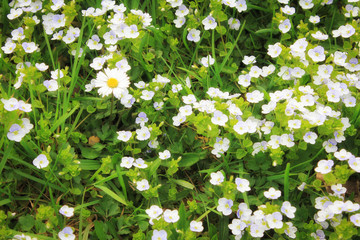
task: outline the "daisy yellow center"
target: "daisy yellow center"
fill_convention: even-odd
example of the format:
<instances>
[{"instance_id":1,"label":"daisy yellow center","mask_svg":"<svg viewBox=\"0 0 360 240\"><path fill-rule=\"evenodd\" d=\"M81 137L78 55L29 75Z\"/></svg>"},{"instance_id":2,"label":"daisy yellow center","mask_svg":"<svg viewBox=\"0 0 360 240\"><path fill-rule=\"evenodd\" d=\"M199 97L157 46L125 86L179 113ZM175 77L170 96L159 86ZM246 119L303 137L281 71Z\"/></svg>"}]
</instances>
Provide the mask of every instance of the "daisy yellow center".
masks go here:
<instances>
[{"instance_id":1,"label":"daisy yellow center","mask_svg":"<svg viewBox=\"0 0 360 240\"><path fill-rule=\"evenodd\" d=\"M114 78L109 78L107 82L108 87L113 88L117 87L118 85L118 80Z\"/></svg>"}]
</instances>

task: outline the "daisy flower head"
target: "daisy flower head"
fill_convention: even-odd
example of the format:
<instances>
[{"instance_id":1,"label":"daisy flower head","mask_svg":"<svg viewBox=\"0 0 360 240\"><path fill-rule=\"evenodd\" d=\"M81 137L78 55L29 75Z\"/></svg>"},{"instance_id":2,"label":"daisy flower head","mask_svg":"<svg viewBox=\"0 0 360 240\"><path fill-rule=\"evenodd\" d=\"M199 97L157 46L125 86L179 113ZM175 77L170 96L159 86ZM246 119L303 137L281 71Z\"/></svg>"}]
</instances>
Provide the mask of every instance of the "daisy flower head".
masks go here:
<instances>
[{"instance_id":1,"label":"daisy flower head","mask_svg":"<svg viewBox=\"0 0 360 240\"><path fill-rule=\"evenodd\" d=\"M129 88L130 83L129 78L125 72L119 69L111 69L107 68L103 70L105 71L98 72L95 81L94 80L95 87L98 87L98 93L103 97L113 94L116 98L120 99L123 94L128 92L127 91L128 86Z\"/></svg>"}]
</instances>

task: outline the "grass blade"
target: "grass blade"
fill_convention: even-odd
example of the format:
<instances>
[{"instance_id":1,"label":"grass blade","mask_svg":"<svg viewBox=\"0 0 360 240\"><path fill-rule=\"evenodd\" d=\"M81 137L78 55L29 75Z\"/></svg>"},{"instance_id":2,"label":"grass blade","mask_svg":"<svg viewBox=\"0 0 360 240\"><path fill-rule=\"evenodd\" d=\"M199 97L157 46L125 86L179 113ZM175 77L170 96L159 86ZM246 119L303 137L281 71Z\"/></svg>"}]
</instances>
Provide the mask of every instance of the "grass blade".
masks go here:
<instances>
[{"instance_id":1,"label":"grass blade","mask_svg":"<svg viewBox=\"0 0 360 240\"><path fill-rule=\"evenodd\" d=\"M128 205L125 199L115 193L108 188L104 186L99 185L95 185L95 187L100 189L105 193L111 197L115 200L127 206Z\"/></svg>"}]
</instances>

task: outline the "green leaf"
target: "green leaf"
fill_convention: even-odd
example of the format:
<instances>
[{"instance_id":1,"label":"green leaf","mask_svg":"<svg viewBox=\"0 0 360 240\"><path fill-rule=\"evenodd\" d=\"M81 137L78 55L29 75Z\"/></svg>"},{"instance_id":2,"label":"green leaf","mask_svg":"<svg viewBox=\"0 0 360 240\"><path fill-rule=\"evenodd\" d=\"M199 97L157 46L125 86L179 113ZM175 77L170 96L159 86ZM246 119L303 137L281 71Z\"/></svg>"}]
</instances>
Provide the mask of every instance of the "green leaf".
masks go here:
<instances>
[{"instance_id":1,"label":"green leaf","mask_svg":"<svg viewBox=\"0 0 360 240\"><path fill-rule=\"evenodd\" d=\"M126 201L123 197L118 195L105 186L95 185L95 187L100 189L106 193L108 195L117 201L125 205L128 205Z\"/></svg>"},{"instance_id":2,"label":"green leaf","mask_svg":"<svg viewBox=\"0 0 360 240\"><path fill-rule=\"evenodd\" d=\"M81 148L81 153L84 158L90 159L94 159L100 156L101 152L99 152L93 149L79 146L80 150Z\"/></svg>"},{"instance_id":3,"label":"green leaf","mask_svg":"<svg viewBox=\"0 0 360 240\"><path fill-rule=\"evenodd\" d=\"M217 25L216 30L220 35L225 35L227 30L226 29L224 26L218 26Z\"/></svg>"},{"instance_id":4,"label":"green leaf","mask_svg":"<svg viewBox=\"0 0 360 240\"><path fill-rule=\"evenodd\" d=\"M247 151L243 149L237 149L236 153L236 157L237 159L241 159L247 155Z\"/></svg>"},{"instance_id":5,"label":"green leaf","mask_svg":"<svg viewBox=\"0 0 360 240\"><path fill-rule=\"evenodd\" d=\"M245 139L243 142L243 146L246 148L250 147L254 144L253 143L250 139Z\"/></svg>"},{"instance_id":6,"label":"green leaf","mask_svg":"<svg viewBox=\"0 0 360 240\"><path fill-rule=\"evenodd\" d=\"M157 158L154 162L153 161L149 168L149 176L153 176L161 164L161 159Z\"/></svg>"},{"instance_id":7,"label":"green leaf","mask_svg":"<svg viewBox=\"0 0 360 240\"><path fill-rule=\"evenodd\" d=\"M194 185L184 180L176 179L178 180L173 180L175 183L186 188L190 189L194 189Z\"/></svg>"},{"instance_id":8,"label":"green leaf","mask_svg":"<svg viewBox=\"0 0 360 240\"><path fill-rule=\"evenodd\" d=\"M103 222L95 221L94 224L95 230L97 237L101 240L107 240L106 234L105 233L103 229L105 228L104 224Z\"/></svg>"},{"instance_id":9,"label":"green leaf","mask_svg":"<svg viewBox=\"0 0 360 240\"><path fill-rule=\"evenodd\" d=\"M31 102L31 106L34 108L44 108L44 106L39 100L35 100Z\"/></svg>"},{"instance_id":10,"label":"green leaf","mask_svg":"<svg viewBox=\"0 0 360 240\"><path fill-rule=\"evenodd\" d=\"M306 150L307 148L307 143L302 141L302 142L299 143L298 148L302 150Z\"/></svg>"},{"instance_id":11,"label":"green leaf","mask_svg":"<svg viewBox=\"0 0 360 240\"><path fill-rule=\"evenodd\" d=\"M88 113L93 113L97 110L96 109L94 106L90 105L89 106L88 105L86 109Z\"/></svg>"},{"instance_id":12,"label":"green leaf","mask_svg":"<svg viewBox=\"0 0 360 240\"><path fill-rule=\"evenodd\" d=\"M179 216L180 218L177 224L177 228L184 231L185 232L187 228L186 219L186 210L183 202L181 202L181 204L179 208Z\"/></svg>"},{"instance_id":13,"label":"green leaf","mask_svg":"<svg viewBox=\"0 0 360 240\"><path fill-rule=\"evenodd\" d=\"M80 159L82 160L78 160L80 161L80 165L79 165L82 170L97 170L99 169L101 165L99 161L97 160L90 160Z\"/></svg>"},{"instance_id":14,"label":"green leaf","mask_svg":"<svg viewBox=\"0 0 360 240\"><path fill-rule=\"evenodd\" d=\"M206 152L203 152L199 153L184 153L181 160L178 165L180 166L178 167L189 167L193 165L202 159L205 158L206 154Z\"/></svg>"},{"instance_id":15,"label":"green leaf","mask_svg":"<svg viewBox=\"0 0 360 240\"><path fill-rule=\"evenodd\" d=\"M33 228L35 224L35 220L33 216L29 215L24 215L26 216L19 217L19 222L23 231L29 231Z\"/></svg>"}]
</instances>

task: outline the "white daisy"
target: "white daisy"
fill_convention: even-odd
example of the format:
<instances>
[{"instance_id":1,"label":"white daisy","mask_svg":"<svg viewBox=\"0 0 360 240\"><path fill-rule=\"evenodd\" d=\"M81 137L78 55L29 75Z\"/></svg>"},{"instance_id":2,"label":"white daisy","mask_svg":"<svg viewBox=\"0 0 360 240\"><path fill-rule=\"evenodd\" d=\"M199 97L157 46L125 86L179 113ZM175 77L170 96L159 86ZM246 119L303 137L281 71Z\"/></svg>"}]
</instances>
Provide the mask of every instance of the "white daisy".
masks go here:
<instances>
[{"instance_id":1,"label":"white daisy","mask_svg":"<svg viewBox=\"0 0 360 240\"><path fill-rule=\"evenodd\" d=\"M102 97L109 96L107 95L113 94L116 98L121 99L122 96L127 93L127 88L129 87L130 83L129 78L125 72L121 70L117 69L112 69L106 68L103 73L102 71L97 73L97 76L94 82L95 87L99 87L98 92Z\"/></svg>"}]
</instances>

